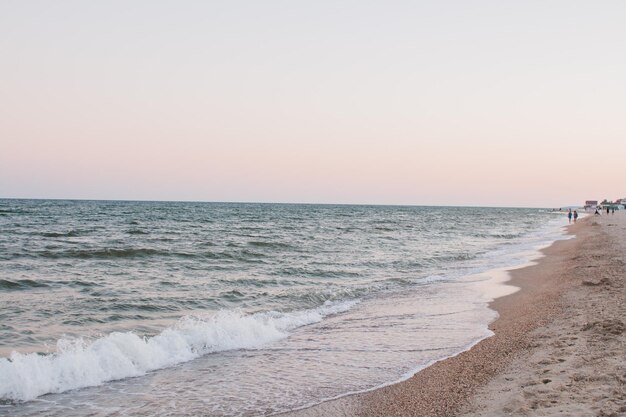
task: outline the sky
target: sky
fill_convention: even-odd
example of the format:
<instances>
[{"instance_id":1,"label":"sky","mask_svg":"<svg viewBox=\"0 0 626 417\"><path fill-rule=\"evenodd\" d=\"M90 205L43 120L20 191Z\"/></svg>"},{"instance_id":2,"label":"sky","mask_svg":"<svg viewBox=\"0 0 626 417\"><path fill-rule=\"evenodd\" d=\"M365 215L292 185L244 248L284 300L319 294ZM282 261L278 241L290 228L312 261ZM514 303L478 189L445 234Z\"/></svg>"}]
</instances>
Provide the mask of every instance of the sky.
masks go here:
<instances>
[{"instance_id":1,"label":"sky","mask_svg":"<svg viewBox=\"0 0 626 417\"><path fill-rule=\"evenodd\" d=\"M297 1L158 1L57 1L0 0L0 198L39 198L223 201L559 207L594 199L626 197L626 1Z\"/></svg>"}]
</instances>

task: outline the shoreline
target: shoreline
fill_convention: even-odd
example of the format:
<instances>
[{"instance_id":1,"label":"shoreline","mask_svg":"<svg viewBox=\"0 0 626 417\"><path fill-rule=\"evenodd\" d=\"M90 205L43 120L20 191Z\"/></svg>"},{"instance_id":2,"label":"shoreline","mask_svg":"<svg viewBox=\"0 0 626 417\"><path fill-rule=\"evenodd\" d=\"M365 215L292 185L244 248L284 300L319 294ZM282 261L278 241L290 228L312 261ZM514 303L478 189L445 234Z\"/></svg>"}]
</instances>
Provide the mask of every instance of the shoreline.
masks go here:
<instances>
[{"instance_id":1,"label":"shoreline","mask_svg":"<svg viewBox=\"0 0 626 417\"><path fill-rule=\"evenodd\" d=\"M457 415L468 416L534 415L549 416L571 415L576 416L616 416L626 414L626 377L624 359L626 355L626 337L623 319L626 315L626 213L619 212L608 216L589 216L580 228L575 229L580 237L573 253L563 253L562 265L552 274L554 287L559 291L553 299L555 314L525 335L529 347L516 354L505 368L475 391Z\"/></svg>"},{"instance_id":2,"label":"shoreline","mask_svg":"<svg viewBox=\"0 0 626 417\"><path fill-rule=\"evenodd\" d=\"M369 391L342 397L307 408L281 414L285 416L302 417L336 415L341 416L365 416L396 415L435 416L476 415L479 410L485 411L486 415L502 415L510 412L507 407L490 413L477 404L477 396L493 379L506 373L506 369L516 360L532 351L536 344L533 338L533 332L551 323L567 309L562 295L572 289L578 281L568 275L575 255L598 234L591 225L597 223L591 215L567 227L567 233L576 237L564 240L557 240L547 247L540 250L541 256L525 265L506 269L508 278L503 284L520 289L495 299L488 306L498 313L498 318L488 325L495 335L481 340L469 348L452 357L446 358L429 365L408 379ZM489 397L490 391L480 393L484 402ZM490 390L500 391L499 386Z\"/></svg>"}]
</instances>

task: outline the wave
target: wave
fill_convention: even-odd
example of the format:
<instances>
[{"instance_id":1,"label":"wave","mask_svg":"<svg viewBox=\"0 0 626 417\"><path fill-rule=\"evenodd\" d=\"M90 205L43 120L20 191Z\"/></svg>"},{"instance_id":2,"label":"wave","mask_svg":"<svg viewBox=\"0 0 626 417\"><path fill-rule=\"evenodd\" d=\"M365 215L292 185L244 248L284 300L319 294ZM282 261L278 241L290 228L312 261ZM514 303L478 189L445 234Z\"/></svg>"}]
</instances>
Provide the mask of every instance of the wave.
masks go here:
<instances>
[{"instance_id":1,"label":"wave","mask_svg":"<svg viewBox=\"0 0 626 417\"><path fill-rule=\"evenodd\" d=\"M470 252L461 252L463 253L442 254L438 254L431 257L426 260L431 261L435 261L437 264L444 263L460 261L465 261L470 260L476 257L478 255Z\"/></svg>"},{"instance_id":2,"label":"wave","mask_svg":"<svg viewBox=\"0 0 626 417\"><path fill-rule=\"evenodd\" d=\"M31 400L48 393L59 393L74 389L100 385L106 382L131 377L141 376L151 371L169 367L192 360L206 354L228 350L260 348L264 345L287 337L290 331L296 328L321 321L326 316L343 312L353 307L359 301L354 300L333 303L327 302L318 308L284 313L274 311L247 315L234 311L221 311L211 316L185 316L173 326L152 337L141 337L132 332L114 332L93 341L82 339L62 339L57 342L57 352L43 356L37 353L23 354L14 351L9 358L0 358L0 401L22 402Z\"/></svg>"},{"instance_id":3,"label":"wave","mask_svg":"<svg viewBox=\"0 0 626 417\"><path fill-rule=\"evenodd\" d=\"M48 258L76 258L85 259L96 258L100 259L115 258L125 258L142 257L160 255L171 255L171 252L148 248L124 248L116 249L108 248L106 249L82 250L73 250L58 252L50 252L48 251L39 253L40 256ZM175 254L179 256L183 254Z\"/></svg>"},{"instance_id":4,"label":"wave","mask_svg":"<svg viewBox=\"0 0 626 417\"><path fill-rule=\"evenodd\" d=\"M30 213L26 210L22 209L4 208L0 208L0 215L20 214L27 214Z\"/></svg>"},{"instance_id":5,"label":"wave","mask_svg":"<svg viewBox=\"0 0 626 417\"><path fill-rule=\"evenodd\" d=\"M487 238L494 239L492 238L501 239L505 239L510 240L519 238L525 235L522 232L518 233L499 233L493 232L495 233L474 233L473 236L481 238Z\"/></svg>"},{"instance_id":6,"label":"wave","mask_svg":"<svg viewBox=\"0 0 626 417\"><path fill-rule=\"evenodd\" d=\"M25 290L33 288L44 288L49 287L48 283L29 279L13 280L4 279L0 279L0 290L12 290L14 291Z\"/></svg>"},{"instance_id":7,"label":"wave","mask_svg":"<svg viewBox=\"0 0 626 417\"><path fill-rule=\"evenodd\" d=\"M68 286L73 288L88 289L95 287L99 287L102 285L95 282L79 280L58 281L50 280L42 280L22 279L16 280L0 279L0 291L4 290L11 291L19 291L32 289L56 287L59 286Z\"/></svg>"},{"instance_id":8,"label":"wave","mask_svg":"<svg viewBox=\"0 0 626 417\"><path fill-rule=\"evenodd\" d=\"M327 278L343 278L360 277L364 274L360 271L352 271L338 267L334 269L329 268L325 269L306 266L300 267L284 267L271 272L271 275L291 277Z\"/></svg>"},{"instance_id":9,"label":"wave","mask_svg":"<svg viewBox=\"0 0 626 417\"><path fill-rule=\"evenodd\" d=\"M250 246L263 248L276 249L289 249L293 248L292 245L280 242L276 242L256 241L252 241L248 242L249 247Z\"/></svg>"},{"instance_id":10,"label":"wave","mask_svg":"<svg viewBox=\"0 0 626 417\"><path fill-rule=\"evenodd\" d=\"M163 257L198 258L217 259L227 261L237 261L251 263L262 263L267 256L262 253L246 249L228 252L185 252L162 249L139 247L135 248L129 247L122 247L120 248L107 248L71 250L59 250L61 251L48 250L31 253L30 256L40 257L52 259L61 259L65 258L82 259L105 259L126 258ZM16 257L23 256L18 254Z\"/></svg>"},{"instance_id":11,"label":"wave","mask_svg":"<svg viewBox=\"0 0 626 417\"><path fill-rule=\"evenodd\" d=\"M221 252L206 252L201 255L204 257L210 259L218 259L226 261L231 261L251 263L266 263L265 258L267 258L266 254L245 249L228 252L225 251Z\"/></svg>"},{"instance_id":12,"label":"wave","mask_svg":"<svg viewBox=\"0 0 626 417\"><path fill-rule=\"evenodd\" d=\"M71 230L67 232L48 232L42 233L42 236L45 237L55 238L58 237L75 237L80 236L86 233L87 232L75 230Z\"/></svg>"},{"instance_id":13,"label":"wave","mask_svg":"<svg viewBox=\"0 0 626 417\"><path fill-rule=\"evenodd\" d=\"M149 233L149 232L139 229L131 229L126 233L133 235L148 235Z\"/></svg>"}]
</instances>

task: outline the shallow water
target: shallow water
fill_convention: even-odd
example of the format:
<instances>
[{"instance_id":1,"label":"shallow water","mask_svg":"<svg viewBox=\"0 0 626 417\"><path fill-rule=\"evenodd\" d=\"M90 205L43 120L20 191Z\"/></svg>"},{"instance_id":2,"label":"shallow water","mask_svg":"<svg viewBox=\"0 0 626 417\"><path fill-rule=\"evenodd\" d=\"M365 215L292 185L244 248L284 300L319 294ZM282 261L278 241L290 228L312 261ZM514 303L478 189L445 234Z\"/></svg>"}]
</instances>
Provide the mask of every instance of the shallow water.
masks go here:
<instances>
[{"instance_id":1,"label":"shallow water","mask_svg":"<svg viewBox=\"0 0 626 417\"><path fill-rule=\"evenodd\" d=\"M22 415L50 412L68 415L165 414L257 415L297 408L350 392L364 390L397 380L434 361L456 353L490 334L486 325L496 314L486 307L490 295L473 282L489 277L464 278L471 274L527 261L537 247L562 236L563 218L539 209L520 209L131 202L51 201L0 200L0 356L0 396L4 401L0 413Z\"/></svg>"}]
</instances>

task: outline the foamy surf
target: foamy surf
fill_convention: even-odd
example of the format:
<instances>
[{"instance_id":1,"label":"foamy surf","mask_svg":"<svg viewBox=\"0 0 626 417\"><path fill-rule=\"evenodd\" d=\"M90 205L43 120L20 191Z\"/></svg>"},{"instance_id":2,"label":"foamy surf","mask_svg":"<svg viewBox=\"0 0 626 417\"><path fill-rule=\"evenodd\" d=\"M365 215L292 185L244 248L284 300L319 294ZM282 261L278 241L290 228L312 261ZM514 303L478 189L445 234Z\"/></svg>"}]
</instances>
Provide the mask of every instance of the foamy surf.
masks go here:
<instances>
[{"instance_id":1,"label":"foamy surf","mask_svg":"<svg viewBox=\"0 0 626 417\"><path fill-rule=\"evenodd\" d=\"M169 367L192 360L206 354L230 350L259 348L267 344L287 337L290 331L296 328L321 321L326 316L347 311L359 302L352 300L341 302L326 302L323 306L313 309L284 313L274 311L247 315L234 311L221 311L211 316L187 316L182 318L173 326L152 337L141 337L132 332L114 332L93 341L82 339L62 339L57 342L57 352L48 355L12 353L9 358L0 358L0 399L12 401L28 401L48 393L59 393L75 389L100 385L106 382L144 375L148 372Z\"/></svg>"}]
</instances>

